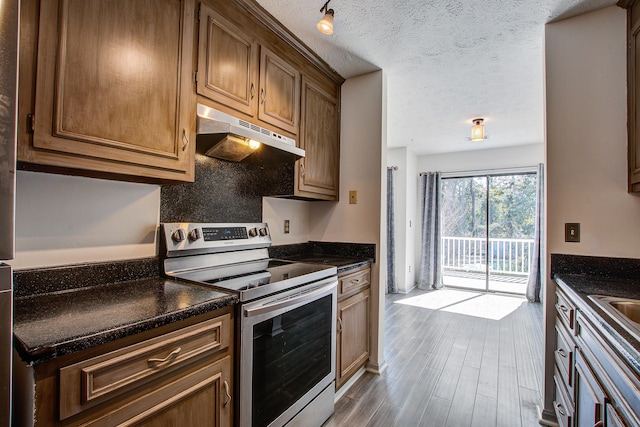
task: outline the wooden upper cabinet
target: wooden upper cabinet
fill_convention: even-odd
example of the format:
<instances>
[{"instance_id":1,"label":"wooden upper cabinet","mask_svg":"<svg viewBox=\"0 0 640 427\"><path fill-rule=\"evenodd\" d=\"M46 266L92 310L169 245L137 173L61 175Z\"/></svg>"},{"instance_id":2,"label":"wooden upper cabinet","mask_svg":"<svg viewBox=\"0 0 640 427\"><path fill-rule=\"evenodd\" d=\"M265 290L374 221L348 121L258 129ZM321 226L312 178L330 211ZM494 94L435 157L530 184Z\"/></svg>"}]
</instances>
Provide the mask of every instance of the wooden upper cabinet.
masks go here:
<instances>
[{"instance_id":1,"label":"wooden upper cabinet","mask_svg":"<svg viewBox=\"0 0 640 427\"><path fill-rule=\"evenodd\" d=\"M296 172L296 195L327 200L337 200L339 188L339 160L340 156L339 129L340 120L339 113L339 102L337 98L307 78L302 78L302 103L300 140L299 145L306 151L306 157L298 161Z\"/></svg>"},{"instance_id":2,"label":"wooden upper cabinet","mask_svg":"<svg viewBox=\"0 0 640 427\"><path fill-rule=\"evenodd\" d=\"M636 193L640 192L640 82L640 3L635 1L627 11L628 17L628 131L628 163L629 191Z\"/></svg>"},{"instance_id":3,"label":"wooden upper cabinet","mask_svg":"<svg viewBox=\"0 0 640 427\"><path fill-rule=\"evenodd\" d=\"M258 116L260 120L278 127L293 134L298 134L299 124L300 86L300 73L297 69L265 47L261 45L260 60L260 87Z\"/></svg>"},{"instance_id":4,"label":"wooden upper cabinet","mask_svg":"<svg viewBox=\"0 0 640 427\"><path fill-rule=\"evenodd\" d=\"M22 142L19 152L19 161L121 175L152 178L161 181L193 181L195 144L195 96L191 87L195 6L193 0L93 0L49 0L41 2L38 39L34 131L32 143L27 146Z\"/></svg>"},{"instance_id":5,"label":"wooden upper cabinet","mask_svg":"<svg viewBox=\"0 0 640 427\"><path fill-rule=\"evenodd\" d=\"M201 4L200 11L197 93L201 95L252 117L256 116L258 69L258 48L255 41L227 20L222 17L205 4Z\"/></svg>"}]
</instances>

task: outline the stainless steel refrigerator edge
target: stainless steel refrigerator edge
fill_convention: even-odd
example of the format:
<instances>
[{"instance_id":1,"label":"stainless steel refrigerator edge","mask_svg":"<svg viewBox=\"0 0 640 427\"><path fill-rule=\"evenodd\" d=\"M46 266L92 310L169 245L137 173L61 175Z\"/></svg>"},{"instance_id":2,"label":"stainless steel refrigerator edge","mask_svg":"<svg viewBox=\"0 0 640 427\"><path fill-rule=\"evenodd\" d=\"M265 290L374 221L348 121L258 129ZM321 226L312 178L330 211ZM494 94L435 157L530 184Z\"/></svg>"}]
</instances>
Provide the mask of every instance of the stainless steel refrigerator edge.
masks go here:
<instances>
[{"instance_id":1,"label":"stainless steel refrigerator edge","mask_svg":"<svg viewBox=\"0 0 640 427\"><path fill-rule=\"evenodd\" d=\"M14 258L16 147L17 74L19 14L19 0L0 0L0 427L9 426L11 422L11 404L12 338L13 309L12 290L12 272L10 266L1 262Z\"/></svg>"}]
</instances>

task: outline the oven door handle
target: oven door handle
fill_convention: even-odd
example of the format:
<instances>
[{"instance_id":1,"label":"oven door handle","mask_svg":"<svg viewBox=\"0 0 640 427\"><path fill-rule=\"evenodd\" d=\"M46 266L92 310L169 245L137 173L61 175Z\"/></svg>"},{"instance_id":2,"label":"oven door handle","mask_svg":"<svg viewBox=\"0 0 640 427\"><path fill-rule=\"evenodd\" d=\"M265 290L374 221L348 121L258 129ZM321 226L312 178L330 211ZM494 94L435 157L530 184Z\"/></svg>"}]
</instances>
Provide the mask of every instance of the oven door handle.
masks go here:
<instances>
[{"instance_id":1,"label":"oven door handle","mask_svg":"<svg viewBox=\"0 0 640 427\"><path fill-rule=\"evenodd\" d=\"M244 317L250 317L260 315L260 314L309 302L315 300L318 296L328 292L337 287L337 280L332 279L332 281L326 285L322 285L300 293L296 293L287 297L276 299L271 302L267 302L261 306L249 308L244 308Z\"/></svg>"}]
</instances>

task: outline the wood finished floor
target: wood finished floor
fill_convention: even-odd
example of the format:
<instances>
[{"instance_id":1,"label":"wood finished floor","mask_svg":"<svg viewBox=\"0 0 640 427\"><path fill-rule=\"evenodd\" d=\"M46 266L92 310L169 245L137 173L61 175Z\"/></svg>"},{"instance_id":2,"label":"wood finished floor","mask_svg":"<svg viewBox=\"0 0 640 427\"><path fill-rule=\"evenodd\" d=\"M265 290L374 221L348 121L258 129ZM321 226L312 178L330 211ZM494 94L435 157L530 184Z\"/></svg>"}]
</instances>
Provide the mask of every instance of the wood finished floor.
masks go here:
<instances>
[{"instance_id":1,"label":"wood finished floor","mask_svg":"<svg viewBox=\"0 0 640 427\"><path fill-rule=\"evenodd\" d=\"M542 373L542 304L523 303L515 311L499 320L495 320L396 303L401 300L422 295L427 291L415 290L408 294L387 295L385 307L385 355L388 367L382 375L364 374L336 403L334 415L325 423L325 427L395 426L512 427L537 426L536 406L539 402Z\"/></svg>"}]
</instances>

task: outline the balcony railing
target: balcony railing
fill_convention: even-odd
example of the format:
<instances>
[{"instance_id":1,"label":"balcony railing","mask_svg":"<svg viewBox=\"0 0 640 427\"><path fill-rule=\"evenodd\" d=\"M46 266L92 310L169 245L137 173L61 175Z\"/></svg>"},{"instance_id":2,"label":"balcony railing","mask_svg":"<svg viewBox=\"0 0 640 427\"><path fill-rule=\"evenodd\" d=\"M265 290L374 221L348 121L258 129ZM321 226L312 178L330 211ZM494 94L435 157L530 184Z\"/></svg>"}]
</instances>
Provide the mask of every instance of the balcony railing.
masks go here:
<instances>
[{"instance_id":1,"label":"balcony railing","mask_svg":"<svg viewBox=\"0 0 640 427\"><path fill-rule=\"evenodd\" d=\"M529 266L534 244L534 239L498 239L490 238L488 250L489 271L492 273L525 276L529 275ZM487 247L485 238L451 237L442 237L442 265L444 270L479 271L485 271L487 262Z\"/></svg>"}]
</instances>

